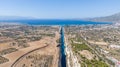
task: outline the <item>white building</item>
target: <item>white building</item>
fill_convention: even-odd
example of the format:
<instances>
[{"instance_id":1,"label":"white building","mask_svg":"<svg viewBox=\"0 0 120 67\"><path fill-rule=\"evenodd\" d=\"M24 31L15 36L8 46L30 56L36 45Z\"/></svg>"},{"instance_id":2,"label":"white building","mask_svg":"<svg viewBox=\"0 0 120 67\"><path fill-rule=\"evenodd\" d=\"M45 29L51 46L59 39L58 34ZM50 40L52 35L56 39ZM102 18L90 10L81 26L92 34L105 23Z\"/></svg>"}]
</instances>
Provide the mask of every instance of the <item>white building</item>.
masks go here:
<instances>
[{"instance_id":1,"label":"white building","mask_svg":"<svg viewBox=\"0 0 120 67\"><path fill-rule=\"evenodd\" d=\"M106 56L106 58L107 58L113 62L114 64L115 62L115 67L120 67L120 61L119 61L113 57L110 57Z\"/></svg>"},{"instance_id":2,"label":"white building","mask_svg":"<svg viewBox=\"0 0 120 67\"><path fill-rule=\"evenodd\" d=\"M108 46L111 48L115 48L120 49L120 46L118 45L112 45Z\"/></svg>"}]
</instances>

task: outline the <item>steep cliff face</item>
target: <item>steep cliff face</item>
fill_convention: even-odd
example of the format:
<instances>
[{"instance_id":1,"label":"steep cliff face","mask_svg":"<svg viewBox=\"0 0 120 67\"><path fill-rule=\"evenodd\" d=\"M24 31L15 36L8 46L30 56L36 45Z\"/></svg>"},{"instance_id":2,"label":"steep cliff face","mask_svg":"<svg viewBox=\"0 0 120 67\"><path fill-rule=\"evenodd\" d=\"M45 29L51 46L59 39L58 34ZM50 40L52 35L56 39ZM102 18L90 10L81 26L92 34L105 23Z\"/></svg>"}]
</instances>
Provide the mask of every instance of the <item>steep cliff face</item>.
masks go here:
<instances>
[{"instance_id":1,"label":"steep cliff face","mask_svg":"<svg viewBox=\"0 0 120 67\"><path fill-rule=\"evenodd\" d=\"M67 67L81 67L81 66L78 59L77 58L76 54L75 56L74 54L71 47L70 43L68 41L68 37L69 36L65 35L65 40L66 50L65 48L66 56L66 60L67 62L66 63Z\"/></svg>"},{"instance_id":2,"label":"steep cliff face","mask_svg":"<svg viewBox=\"0 0 120 67\"><path fill-rule=\"evenodd\" d=\"M86 19L90 21L105 22L111 22L116 23L120 23L120 13L116 13L116 14L104 17L91 18Z\"/></svg>"}]
</instances>

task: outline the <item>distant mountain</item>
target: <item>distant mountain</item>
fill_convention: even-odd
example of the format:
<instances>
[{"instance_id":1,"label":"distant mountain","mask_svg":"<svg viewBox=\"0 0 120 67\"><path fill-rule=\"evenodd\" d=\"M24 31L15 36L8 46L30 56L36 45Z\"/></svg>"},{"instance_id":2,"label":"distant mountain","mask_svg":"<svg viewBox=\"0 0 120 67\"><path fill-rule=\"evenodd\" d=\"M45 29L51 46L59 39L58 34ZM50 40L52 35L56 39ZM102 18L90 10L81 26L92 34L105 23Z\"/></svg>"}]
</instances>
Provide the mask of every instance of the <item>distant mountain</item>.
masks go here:
<instances>
[{"instance_id":1,"label":"distant mountain","mask_svg":"<svg viewBox=\"0 0 120 67\"><path fill-rule=\"evenodd\" d=\"M30 19L34 19L36 18L30 17L26 17L14 16L0 16L0 20L23 20Z\"/></svg>"},{"instance_id":2,"label":"distant mountain","mask_svg":"<svg viewBox=\"0 0 120 67\"><path fill-rule=\"evenodd\" d=\"M120 23L120 13L116 13L116 14L104 17L91 18L85 19L86 20L90 21L103 22L109 22L116 23Z\"/></svg>"}]
</instances>

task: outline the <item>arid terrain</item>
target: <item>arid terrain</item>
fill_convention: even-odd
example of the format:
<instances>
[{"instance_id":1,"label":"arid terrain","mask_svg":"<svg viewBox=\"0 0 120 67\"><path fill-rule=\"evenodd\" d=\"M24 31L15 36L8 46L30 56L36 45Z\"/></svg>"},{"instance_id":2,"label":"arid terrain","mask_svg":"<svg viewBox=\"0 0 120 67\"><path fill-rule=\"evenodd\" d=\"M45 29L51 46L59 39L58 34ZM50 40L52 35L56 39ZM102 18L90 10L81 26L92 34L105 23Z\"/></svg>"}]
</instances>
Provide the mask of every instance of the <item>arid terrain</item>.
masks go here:
<instances>
[{"instance_id":1,"label":"arid terrain","mask_svg":"<svg viewBox=\"0 0 120 67\"><path fill-rule=\"evenodd\" d=\"M56 41L58 41L60 37L59 31L59 27L57 26L33 26L17 25L1 25L0 28L0 67L58 67L59 63L60 50L58 45L60 44Z\"/></svg>"},{"instance_id":2,"label":"arid terrain","mask_svg":"<svg viewBox=\"0 0 120 67\"><path fill-rule=\"evenodd\" d=\"M62 42L61 35L64 35L63 40L64 41L63 44L65 46L64 50L66 62L66 67L119 67L120 63L120 53L119 55L120 49L120 29L119 31L120 26L115 26L110 24L98 25L90 25L62 26L64 27L56 26L35 26L23 25L17 24L19 25L0 25L0 67L61 67L62 63L61 64L61 59L62 55L61 52L63 48L61 45ZM60 30L64 30L61 32L64 34L61 34Z\"/></svg>"}]
</instances>

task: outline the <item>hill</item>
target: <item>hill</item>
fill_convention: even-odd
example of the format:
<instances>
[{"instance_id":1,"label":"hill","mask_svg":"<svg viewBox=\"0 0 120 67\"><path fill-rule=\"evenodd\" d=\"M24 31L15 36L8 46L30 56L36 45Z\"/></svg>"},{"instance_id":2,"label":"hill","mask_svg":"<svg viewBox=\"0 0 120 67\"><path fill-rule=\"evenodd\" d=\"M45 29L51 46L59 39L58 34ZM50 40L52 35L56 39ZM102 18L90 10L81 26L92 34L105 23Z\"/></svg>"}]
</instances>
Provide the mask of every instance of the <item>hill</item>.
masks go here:
<instances>
[{"instance_id":1,"label":"hill","mask_svg":"<svg viewBox=\"0 0 120 67\"><path fill-rule=\"evenodd\" d=\"M91 21L102 22L109 22L116 23L120 23L120 13L116 13L116 14L104 17L89 18L85 20Z\"/></svg>"},{"instance_id":2,"label":"hill","mask_svg":"<svg viewBox=\"0 0 120 67\"><path fill-rule=\"evenodd\" d=\"M32 17L27 17L15 16L0 16L0 20L19 20L32 19L36 19Z\"/></svg>"}]
</instances>

